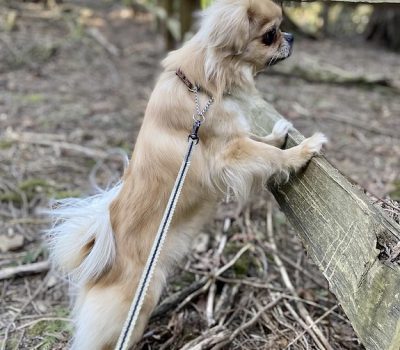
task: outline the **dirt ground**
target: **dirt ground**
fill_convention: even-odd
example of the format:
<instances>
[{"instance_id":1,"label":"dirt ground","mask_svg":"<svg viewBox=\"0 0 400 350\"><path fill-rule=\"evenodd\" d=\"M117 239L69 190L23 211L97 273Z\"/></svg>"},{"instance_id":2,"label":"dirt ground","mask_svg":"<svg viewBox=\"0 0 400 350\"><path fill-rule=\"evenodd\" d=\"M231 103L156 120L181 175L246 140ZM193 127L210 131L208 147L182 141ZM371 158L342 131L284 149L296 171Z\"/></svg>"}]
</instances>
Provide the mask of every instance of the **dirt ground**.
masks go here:
<instances>
[{"instance_id":1,"label":"dirt ground","mask_svg":"<svg viewBox=\"0 0 400 350\"><path fill-rule=\"evenodd\" d=\"M49 255L43 244L43 231L49 224L42 211L49 206L49 199L92 194L94 185L105 186L117 180L124 166L124 152L131 153L146 104L160 69L160 61L165 55L162 37L156 33L151 16L132 12L109 2L85 1L64 2L63 6L44 10L43 5L17 1L0 1L0 269L46 261ZM333 349L363 349L344 314L319 271L307 257L297 237L270 196L266 194L252 200L245 208L223 205L214 222L202 231L189 257L178 266L163 297L180 295L173 308L153 318L139 347L143 349L186 349L204 339L217 339L242 327L225 349L318 349L314 340L297 321L302 309L307 310ZM325 155L344 174L378 197L400 199L400 106L399 91L392 87L370 85L313 83L286 74L266 73L259 77L258 86L263 95L306 136L319 129L331 139ZM67 282L42 264L42 272L1 280L0 319L0 336L3 340L2 349L65 349L71 336ZM298 64L312 60L315 66L329 64L354 73L384 76L396 87L400 82L399 55L360 41L348 43L325 39L320 41L298 39L291 62ZM277 266L276 258L281 259L295 290L295 297L282 280L282 269ZM245 324L259 311L278 297L278 302L266 310L254 324ZM235 263L215 280L203 279L230 262ZM273 221L274 233L266 234L269 220Z\"/></svg>"}]
</instances>

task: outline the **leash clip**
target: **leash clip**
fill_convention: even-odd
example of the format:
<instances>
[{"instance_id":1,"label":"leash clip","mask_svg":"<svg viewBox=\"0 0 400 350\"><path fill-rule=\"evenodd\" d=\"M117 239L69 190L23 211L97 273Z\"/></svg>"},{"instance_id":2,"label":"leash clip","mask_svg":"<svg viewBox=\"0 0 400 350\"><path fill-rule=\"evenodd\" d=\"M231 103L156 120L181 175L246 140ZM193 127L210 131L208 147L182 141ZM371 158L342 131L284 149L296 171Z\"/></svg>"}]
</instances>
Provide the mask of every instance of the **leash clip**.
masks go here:
<instances>
[{"instance_id":1,"label":"leash clip","mask_svg":"<svg viewBox=\"0 0 400 350\"><path fill-rule=\"evenodd\" d=\"M199 140L198 132L202 122L201 120L195 120L192 127L191 133L189 134L188 139L193 139L191 140L195 141L195 144L198 144Z\"/></svg>"}]
</instances>

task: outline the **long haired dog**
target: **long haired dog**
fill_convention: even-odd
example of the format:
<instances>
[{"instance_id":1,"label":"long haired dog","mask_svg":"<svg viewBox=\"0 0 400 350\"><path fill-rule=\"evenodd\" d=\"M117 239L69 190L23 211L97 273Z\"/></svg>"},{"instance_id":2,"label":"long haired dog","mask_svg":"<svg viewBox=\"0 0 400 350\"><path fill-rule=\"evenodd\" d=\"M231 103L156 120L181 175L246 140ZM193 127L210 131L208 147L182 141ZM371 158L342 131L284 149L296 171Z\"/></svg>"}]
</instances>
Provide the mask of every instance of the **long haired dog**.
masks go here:
<instances>
[{"instance_id":1,"label":"long haired dog","mask_svg":"<svg viewBox=\"0 0 400 350\"><path fill-rule=\"evenodd\" d=\"M50 232L52 255L55 264L69 276L79 290L75 307L76 331L72 348L78 350L113 349L118 338L164 211L187 146L187 138L193 124L194 95L176 74L177 69L183 72L187 80L201 87L200 100L203 106L211 95L215 99L200 130L200 142L196 148L177 208L133 335L132 345L140 340L149 318L159 299L169 271L186 252L193 236L212 216L216 205L225 191L230 188L239 199L245 199L255 184L266 180L274 175L300 169L314 154L319 152L326 139L319 133L305 140L299 145L286 150L280 150L291 124L285 121L278 122L270 135L263 137L252 136L246 116L237 101L255 92L254 75L269 65L290 56L293 38L290 34L281 32L279 28L282 18L281 8L269 0L218 0L205 12L199 32L181 48L170 53L163 63L164 69L150 98L130 163L123 176L121 183L111 190L86 199L68 199L54 211L55 224Z\"/></svg>"}]
</instances>

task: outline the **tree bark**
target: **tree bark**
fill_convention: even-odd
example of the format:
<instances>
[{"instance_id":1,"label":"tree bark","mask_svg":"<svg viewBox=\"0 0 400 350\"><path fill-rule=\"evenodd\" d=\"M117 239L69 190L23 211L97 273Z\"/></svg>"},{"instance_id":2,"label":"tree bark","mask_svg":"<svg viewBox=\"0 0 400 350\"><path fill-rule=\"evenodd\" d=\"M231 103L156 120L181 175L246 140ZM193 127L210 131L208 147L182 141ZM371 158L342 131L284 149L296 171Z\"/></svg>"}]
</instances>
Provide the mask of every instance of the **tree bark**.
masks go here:
<instances>
[{"instance_id":1,"label":"tree bark","mask_svg":"<svg viewBox=\"0 0 400 350\"><path fill-rule=\"evenodd\" d=\"M199 6L198 1L194 0L180 0L180 22L181 40L185 40L185 35L191 28L193 21L193 14L195 10L199 8Z\"/></svg>"},{"instance_id":2,"label":"tree bark","mask_svg":"<svg viewBox=\"0 0 400 350\"><path fill-rule=\"evenodd\" d=\"M390 49L395 50L400 50L400 6L391 4L382 4L374 7L374 11L370 19L366 32L366 36L367 40L375 41L376 42L382 44Z\"/></svg>"}]
</instances>

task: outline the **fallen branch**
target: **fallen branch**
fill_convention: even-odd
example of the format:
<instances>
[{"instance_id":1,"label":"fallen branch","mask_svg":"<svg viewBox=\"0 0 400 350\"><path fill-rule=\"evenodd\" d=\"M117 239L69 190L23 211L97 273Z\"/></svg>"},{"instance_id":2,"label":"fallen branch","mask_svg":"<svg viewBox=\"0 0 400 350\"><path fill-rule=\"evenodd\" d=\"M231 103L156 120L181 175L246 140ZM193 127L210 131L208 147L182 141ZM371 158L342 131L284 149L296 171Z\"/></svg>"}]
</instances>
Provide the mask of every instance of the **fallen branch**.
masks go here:
<instances>
[{"instance_id":1,"label":"fallen branch","mask_svg":"<svg viewBox=\"0 0 400 350\"><path fill-rule=\"evenodd\" d=\"M292 64L288 63L283 65L278 65L271 68L267 73L270 74L280 75L300 78L310 82L319 83L351 85L376 86L385 86L397 90L399 89L390 78L377 74L361 74L347 71L335 66L326 63L322 64L309 58L302 60L301 64Z\"/></svg>"},{"instance_id":2,"label":"fallen branch","mask_svg":"<svg viewBox=\"0 0 400 350\"><path fill-rule=\"evenodd\" d=\"M108 154L107 152L101 150L90 148L75 144L63 141L56 141L52 138L43 137L43 134L36 135L32 133L17 133L12 131L8 131L5 136L6 139L14 142L32 144L47 146L68 151L70 151L81 154L90 158L103 159L107 158Z\"/></svg>"},{"instance_id":3,"label":"fallen branch","mask_svg":"<svg viewBox=\"0 0 400 350\"><path fill-rule=\"evenodd\" d=\"M382 209L371 204L367 197L351 184L324 157L314 157L303 172L291 176L288 182L272 190L282 210L296 229L310 256L321 270L328 281L330 289L336 296L361 341L368 350L397 350L400 342L400 300L399 296L400 270L398 258L391 262L385 259L387 252L391 255L400 240L400 226L385 214ZM268 134L276 121L282 118L275 110L258 95L253 95L237 100L244 114L251 116L253 132L263 135ZM292 130L288 135L287 147L292 147L305 139L298 131Z\"/></svg>"},{"instance_id":4,"label":"fallen branch","mask_svg":"<svg viewBox=\"0 0 400 350\"><path fill-rule=\"evenodd\" d=\"M50 268L50 262L48 261L40 261L42 262L37 262L35 263L22 265L14 267L10 267L4 268L0 270L0 280L29 275L45 272L49 270Z\"/></svg>"}]
</instances>

